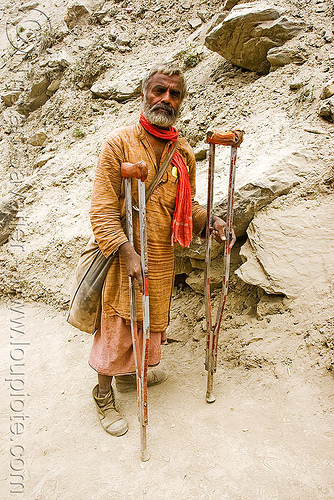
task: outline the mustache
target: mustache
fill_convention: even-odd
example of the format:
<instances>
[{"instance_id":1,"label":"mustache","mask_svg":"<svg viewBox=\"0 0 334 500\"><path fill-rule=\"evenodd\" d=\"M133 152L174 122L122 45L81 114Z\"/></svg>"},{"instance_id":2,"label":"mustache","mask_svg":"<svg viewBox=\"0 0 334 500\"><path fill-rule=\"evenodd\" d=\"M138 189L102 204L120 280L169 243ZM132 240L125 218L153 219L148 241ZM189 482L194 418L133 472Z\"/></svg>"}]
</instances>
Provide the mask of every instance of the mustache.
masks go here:
<instances>
[{"instance_id":1,"label":"mustache","mask_svg":"<svg viewBox=\"0 0 334 500\"><path fill-rule=\"evenodd\" d=\"M151 107L150 111L158 111L162 109L167 111L170 115L174 117L175 115L175 111L172 106L166 103L159 103L161 104L157 104Z\"/></svg>"}]
</instances>

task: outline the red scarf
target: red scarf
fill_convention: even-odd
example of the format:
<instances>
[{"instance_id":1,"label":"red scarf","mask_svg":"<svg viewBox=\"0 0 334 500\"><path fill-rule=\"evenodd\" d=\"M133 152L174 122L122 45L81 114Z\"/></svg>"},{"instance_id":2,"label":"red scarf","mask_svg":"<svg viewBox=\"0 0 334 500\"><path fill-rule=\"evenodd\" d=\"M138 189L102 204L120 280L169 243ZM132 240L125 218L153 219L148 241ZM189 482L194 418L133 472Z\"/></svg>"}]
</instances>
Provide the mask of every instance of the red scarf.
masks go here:
<instances>
[{"instance_id":1,"label":"red scarf","mask_svg":"<svg viewBox=\"0 0 334 500\"><path fill-rule=\"evenodd\" d=\"M173 215L172 228L172 247L176 241L182 246L189 248L192 238L192 207L191 190L188 169L182 157L176 149L171 162L178 169L178 183L176 199L176 207ZM147 121L142 112L141 114L140 122L144 129L152 135L159 138L169 141L176 142L179 134L176 128L170 126L168 130L153 125Z\"/></svg>"}]
</instances>

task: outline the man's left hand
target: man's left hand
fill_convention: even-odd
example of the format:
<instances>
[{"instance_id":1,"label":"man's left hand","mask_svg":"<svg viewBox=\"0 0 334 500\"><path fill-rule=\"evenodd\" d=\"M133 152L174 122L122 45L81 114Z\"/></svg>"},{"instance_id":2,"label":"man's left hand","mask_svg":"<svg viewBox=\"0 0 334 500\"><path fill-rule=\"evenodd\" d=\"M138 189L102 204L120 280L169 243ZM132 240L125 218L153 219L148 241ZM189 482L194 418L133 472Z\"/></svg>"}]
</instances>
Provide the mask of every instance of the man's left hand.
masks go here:
<instances>
[{"instance_id":1,"label":"man's left hand","mask_svg":"<svg viewBox=\"0 0 334 500\"><path fill-rule=\"evenodd\" d=\"M213 225L210 229L215 239L218 243L225 243L226 237L226 228L227 226L225 222L221 218L214 216L213 221ZM232 237L230 241L230 247L231 249L236 240L235 232L234 231L232 227Z\"/></svg>"}]
</instances>

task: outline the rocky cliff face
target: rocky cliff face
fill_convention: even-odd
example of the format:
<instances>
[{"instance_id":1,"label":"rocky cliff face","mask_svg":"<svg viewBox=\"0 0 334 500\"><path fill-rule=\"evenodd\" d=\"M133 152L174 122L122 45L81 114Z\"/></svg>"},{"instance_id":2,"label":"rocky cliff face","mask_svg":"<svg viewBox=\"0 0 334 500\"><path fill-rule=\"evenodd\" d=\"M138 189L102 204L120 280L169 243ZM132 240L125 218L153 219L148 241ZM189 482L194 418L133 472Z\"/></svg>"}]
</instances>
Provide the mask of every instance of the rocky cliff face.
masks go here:
<instances>
[{"instance_id":1,"label":"rocky cliff face","mask_svg":"<svg viewBox=\"0 0 334 500\"><path fill-rule=\"evenodd\" d=\"M1 286L3 294L21 293L66 308L72 274L78 257L90 235L88 212L95 166L102 142L112 128L137 121L140 108L140 81L146 70L157 61L177 60L186 72L190 90L177 127L194 148L198 159L198 200L205 205L207 168L205 134L208 128L229 129L237 126L245 130L245 140L238 154L237 189L235 200L235 229L240 243L245 242L241 252L242 264L236 247L234 259L239 279L268 293L296 297L312 286L313 293L330 289L333 276L333 239L332 235L333 191L334 83L333 2L294 0L274 2L193 2L169 3L80 0L59 2L8 2L0 7L1 103L0 143L2 190L0 221L1 263L4 277ZM202 290L204 252L202 242L195 241L190 251L178 251L177 272L186 274L188 284L200 294ZM215 213L225 215L229 149L217 148L217 172L215 182ZM217 247L213 281L219 286L221 275L221 249Z\"/></svg>"}]
</instances>

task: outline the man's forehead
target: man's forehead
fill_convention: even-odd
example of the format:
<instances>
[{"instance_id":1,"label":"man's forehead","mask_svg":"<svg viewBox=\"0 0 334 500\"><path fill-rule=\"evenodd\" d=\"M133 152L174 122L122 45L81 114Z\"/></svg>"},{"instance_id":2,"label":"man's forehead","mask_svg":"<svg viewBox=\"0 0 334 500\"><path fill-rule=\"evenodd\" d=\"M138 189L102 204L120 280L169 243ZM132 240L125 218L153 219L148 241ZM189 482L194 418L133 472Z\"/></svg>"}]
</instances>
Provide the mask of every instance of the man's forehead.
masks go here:
<instances>
[{"instance_id":1,"label":"man's forehead","mask_svg":"<svg viewBox=\"0 0 334 500\"><path fill-rule=\"evenodd\" d=\"M150 78L149 82L149 86L151 87L155 85L162 85L167 87L171 86L180 90L182 90L182 84L180 76L176 74L172 75L166 75L162 73L156 73Z\"/></svg>"}]
</instances>

